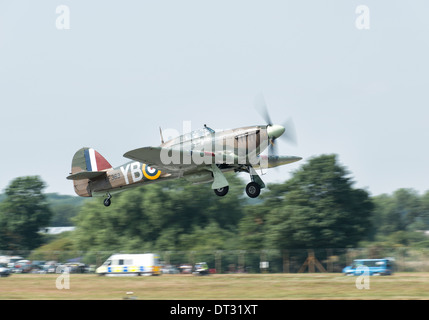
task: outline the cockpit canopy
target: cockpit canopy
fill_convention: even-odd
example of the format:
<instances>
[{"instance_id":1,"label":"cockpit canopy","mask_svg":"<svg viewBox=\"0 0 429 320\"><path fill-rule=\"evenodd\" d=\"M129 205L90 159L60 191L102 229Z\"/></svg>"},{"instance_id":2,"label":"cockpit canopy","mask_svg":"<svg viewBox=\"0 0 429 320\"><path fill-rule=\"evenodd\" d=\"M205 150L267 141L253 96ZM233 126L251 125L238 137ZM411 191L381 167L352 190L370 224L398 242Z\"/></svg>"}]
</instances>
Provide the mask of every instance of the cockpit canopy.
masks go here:
<instances>
[{"instance_id":1,"label":"cockpit canopy","mask_svg":"<svg viewBox=\"0 0 429 320\"><path fill-rule=\"evenodd\" d=\"M201 129L195 130L180 136L172 139L173 140L167 141L168 145L173 146L182 143L188 142L194 140L198 140L202 138L206 138L210 136L212 131L214 133L213 129L208 130L210 129L206 127Z\"/></svg>"}]
</instances>

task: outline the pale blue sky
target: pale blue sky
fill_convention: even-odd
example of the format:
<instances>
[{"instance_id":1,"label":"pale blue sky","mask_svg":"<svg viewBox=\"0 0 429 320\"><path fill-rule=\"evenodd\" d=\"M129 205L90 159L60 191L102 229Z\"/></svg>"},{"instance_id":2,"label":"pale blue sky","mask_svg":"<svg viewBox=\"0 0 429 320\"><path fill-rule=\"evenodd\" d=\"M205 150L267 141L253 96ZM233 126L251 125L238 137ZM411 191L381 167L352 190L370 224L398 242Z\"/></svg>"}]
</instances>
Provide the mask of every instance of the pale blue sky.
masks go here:
<instances>
[{"instance_id":1,"label":"pale blue sky","mask_svg":"<svg viewBox=\"0 0 429 320\"><path fill-rule=\"evenodd\" d=\"M358 187L365 187L374 195L391 192L399 188L413 188L421 192L429 190L428 122L429 118L429 36L428 1L281 0L204 1L200 0L121 1L47 0L42 1L4 0L0 2L0 106L1 114L0 137L0 191L16 176L39 175L49 185L46 191L73 194L72 183L66 179L74 152L84 146L92 146L116 166L128 161L121 156L128 150L144 146L158 145L160 141L158 127L181 130L183 121L192 121L192 128L196 129L206 124L214 128L229 128L265 123L252 106L255 96L263 92L273 121L281 124L290 116L294 120L298 138L297 147L279 142L279 154L308 157L335 152L352 173ZM303 161L267 173L263 178L267 182L285 180ZM363 4L370 9L370 30L356 29L356 7ZM66 5L70 10L70 30L56 29L56 7Z\"/></svg>"}]
</instances>

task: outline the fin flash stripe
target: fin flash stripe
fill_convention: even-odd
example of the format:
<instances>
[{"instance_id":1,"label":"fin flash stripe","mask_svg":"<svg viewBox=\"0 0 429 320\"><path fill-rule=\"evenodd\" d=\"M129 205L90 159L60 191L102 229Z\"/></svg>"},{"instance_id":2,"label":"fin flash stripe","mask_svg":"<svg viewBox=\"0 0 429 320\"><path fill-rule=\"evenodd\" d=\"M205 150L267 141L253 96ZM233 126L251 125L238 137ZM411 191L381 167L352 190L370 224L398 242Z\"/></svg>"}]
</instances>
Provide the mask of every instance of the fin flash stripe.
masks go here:
<instances>
[{"instance_id":1,"label":"fin flash stripe","mask_svg":"<svg viewBox=\"0 0 429 320\"><path fill-rule=\"evenodd\" d=\"M92 148L88 148L84 150L86 166L86 170L89 171L100 171L105 170L111 168L111 166L104 157L100 155L97 151Z\"/></svg>"}]
</instances>

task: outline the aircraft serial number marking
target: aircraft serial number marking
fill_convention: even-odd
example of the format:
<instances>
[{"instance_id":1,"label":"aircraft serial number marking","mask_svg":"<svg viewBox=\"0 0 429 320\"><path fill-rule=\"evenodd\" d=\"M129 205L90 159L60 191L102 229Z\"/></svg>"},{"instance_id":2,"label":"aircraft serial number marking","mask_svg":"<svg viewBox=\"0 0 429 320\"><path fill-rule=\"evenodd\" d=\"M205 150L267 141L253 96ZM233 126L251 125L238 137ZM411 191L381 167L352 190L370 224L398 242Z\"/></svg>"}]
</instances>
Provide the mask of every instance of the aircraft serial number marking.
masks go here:
<instances>
[{"instance_id":1,"label":"aircraft serial number marking","mask_svg":"<svg viewBox=\"0 0 429 320\"><path fill-rule=\"evenodd\" d=\"M114 181L120 179L121 177L120 173L117 173L110 175L109 178L110 181Z\"/></svg>"}]
</instances>

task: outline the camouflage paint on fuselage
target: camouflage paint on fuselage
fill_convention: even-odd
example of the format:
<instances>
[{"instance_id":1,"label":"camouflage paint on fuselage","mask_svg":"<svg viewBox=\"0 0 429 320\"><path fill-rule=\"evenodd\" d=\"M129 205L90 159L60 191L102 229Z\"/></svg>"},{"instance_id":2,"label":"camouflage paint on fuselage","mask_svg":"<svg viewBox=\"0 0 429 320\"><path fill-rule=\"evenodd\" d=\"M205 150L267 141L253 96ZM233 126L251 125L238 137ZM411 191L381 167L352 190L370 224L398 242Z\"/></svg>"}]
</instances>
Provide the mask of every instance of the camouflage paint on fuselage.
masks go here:
<instances>
[{"instance_id":1,"label":"camouflage paint on fuselage","mask_svg":"<svg viewBox=\"0 0 429 320\"><path fill-rule=\"evenodd\" d=\"M144 183L152 182L164 179L172 175L164 174L160 171L152 168L142 163L135 161L129 162L117 168L113 168L105 158L92 148L82 148L75 153L72 162L72 171L68 179L73 180L75 192L80 196L85 197L90 197L94 195L104 195L107 193L114 193L128 188L129 187ZM98 177L92 178L81 178L81 176L98 174Z\"/></svg>"},{"instance_id":2,"label":"camouflage paint on fuselage","mask_svg":"<svg viewBox=\"0 0 429 320\"><path fill-rule=\"evenodd\" d=\"M89 187L93 196L103 196L109 193L113 194L138 185L167 180L165 179L174 177L171 174L163 173L159 170L150 167L145 164L136 161L132 161L121 166L107 171L105 177L91 181L90 180Z\"/></svg>"}]
</instances>

